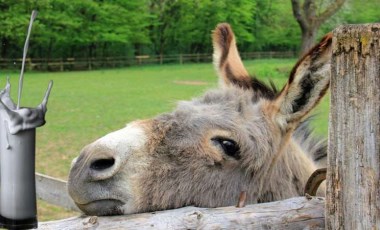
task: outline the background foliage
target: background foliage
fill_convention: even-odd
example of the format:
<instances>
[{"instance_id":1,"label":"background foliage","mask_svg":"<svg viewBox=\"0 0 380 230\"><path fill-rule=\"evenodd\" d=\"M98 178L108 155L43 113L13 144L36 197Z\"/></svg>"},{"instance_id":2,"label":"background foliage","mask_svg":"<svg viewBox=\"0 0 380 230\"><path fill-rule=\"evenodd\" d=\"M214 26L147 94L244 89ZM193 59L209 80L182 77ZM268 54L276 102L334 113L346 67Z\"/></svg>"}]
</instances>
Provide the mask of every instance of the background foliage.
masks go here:
<instances>
[{"instance_id":1,"label":"background foliage","mask_svg":"<svg viewBox=\"0 0 380 230\"><path fill-rule=\"evenodd\" d=\"M21 56L30 13L36 8L39 12L33 31L29 56L33 58L101 57L108 56L131 56L145 54L211 53L210 32L218 22L229 22L238 36L240 51L283 50L297 50L300 43L301 32L292 14L291 3L287 0L217 0L115 0L111 1L95 0L0 0L0 37L1 41L0 52L1 58L13 58ZM319 33L323 34L340 24L347 23L367 23L380 21L380 0L347 0L342 9L325 23ZM316 0L320 6L326 5L329 0Z\"/></svg>"},{"instance_id":2,"label":"background foliage","mask_svg":"<svg viewBox=\"0 0 380 230\"><path fill-rule=\"evenodd\" d=\"M290 0L103 0L0 0L0 58L19 58L22 54L22 50L31 11L36 9L40 12L34 25L28 56L34 58L48 58L130 56L148 54L210 53L212 48L210 38L211 31L218 22L230 22L237 36L239 49L244 52L254 51L297 50L300 44L301 34L299 27L293 16ZM186 100L216 85L215 73L210 63L192 65L143 66L121 69L83 72L39 73L29 73L25 80L24 95L30 95L23 100L24 106L33 106L40 101L49 80L53 79L55 83L49 103L47 117L48 123L38 131L37 160L37 171L55 177L67 179L71 160L78 155L83 146L137 118L148 118L173 108L176 100ZM346 23L368 23L380 21L380 0L347 0L342 9L325 23L319 31L319 37L338 25ZM264 80L271 78L279 87L283 85L295 60L278 60L272 59L249 61L245 63L249 71ZM51 220L76 215L40 202L38 211L40 220ZM328 115L328 96L320 105L318 110L320 114L313 124L320 135L326 135ZM11 75L12 84L16 86L18 74L1 70L1 84L5 84L5 75ZM206 84L194 85L185 85L180 82L197 81ZM320 7L334 0L315 0ZM14 89L12 96L16 97Z\"/></svg>"}]
</instances>

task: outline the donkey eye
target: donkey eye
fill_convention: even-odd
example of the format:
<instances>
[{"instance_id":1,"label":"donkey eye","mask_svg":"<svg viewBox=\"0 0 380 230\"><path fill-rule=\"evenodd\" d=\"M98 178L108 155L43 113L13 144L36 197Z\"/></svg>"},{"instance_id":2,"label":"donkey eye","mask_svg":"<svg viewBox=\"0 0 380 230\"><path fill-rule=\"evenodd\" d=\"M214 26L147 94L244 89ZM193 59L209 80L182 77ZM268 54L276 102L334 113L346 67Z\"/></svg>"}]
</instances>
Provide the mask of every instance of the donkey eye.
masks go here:
<instances>
[{"instance_id":1,"label":"donkey eye","mask_svg":"<svg viewBox=\"0 0 380 230\"><path fill-rule=\"evenodd\" d=\"M238 145L235 141L229 139L218 137L217 138L213 138L212 141L216 142L219 146L220 145L226 155L230 156L238 160L241 158L240 153L240 149Z\"/></svg>"}]
</instances>

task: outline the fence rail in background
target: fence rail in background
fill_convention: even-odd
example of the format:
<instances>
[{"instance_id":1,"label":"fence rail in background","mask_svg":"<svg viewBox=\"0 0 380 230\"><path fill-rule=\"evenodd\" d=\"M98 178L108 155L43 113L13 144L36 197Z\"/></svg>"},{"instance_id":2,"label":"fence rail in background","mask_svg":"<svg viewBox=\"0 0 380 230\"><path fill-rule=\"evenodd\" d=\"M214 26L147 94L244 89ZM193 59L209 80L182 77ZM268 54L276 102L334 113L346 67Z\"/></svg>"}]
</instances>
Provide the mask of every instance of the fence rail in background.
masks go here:
<instances>
[{"instance_id":1,"label":"fence rail in background","mask_svg":"<svg viewBox=\"0 0 380 230\"><path fill-rule=\"evenodd\" d=\"M69 210L75 211L79 211L74 202L70 197L67 190L67 182L63 180L51 177L40 173L36 173L36 193L38 198L47 202L51 204L59 206Z\"/></svg>"},{"instance_id":2,"label":"fence rail in background","mask_svg":"<svg viewBox=\"0 0 380 230\"><path fill-rule=\"evenodd\" d=\"M52 59L38 58L28 58L26 62L26 67L28 70L49 71L59 71L82 70L87 70L107 68L125 67L129 66L149 64L170 64L179 63L177 64L193 63L212 62L212 54L178 54L176 55L141 55L133 57L120 56L118 57L88 58L56 58ZM241 58L247 60L251 59L272 58L293 58L297 57L297 53L293 51L276 52L274 51L267 51L265 52L251 52L241 53ZM8 59L0 58L0 69L20 69L22 58Z\"/></svg>"}]
</instances>

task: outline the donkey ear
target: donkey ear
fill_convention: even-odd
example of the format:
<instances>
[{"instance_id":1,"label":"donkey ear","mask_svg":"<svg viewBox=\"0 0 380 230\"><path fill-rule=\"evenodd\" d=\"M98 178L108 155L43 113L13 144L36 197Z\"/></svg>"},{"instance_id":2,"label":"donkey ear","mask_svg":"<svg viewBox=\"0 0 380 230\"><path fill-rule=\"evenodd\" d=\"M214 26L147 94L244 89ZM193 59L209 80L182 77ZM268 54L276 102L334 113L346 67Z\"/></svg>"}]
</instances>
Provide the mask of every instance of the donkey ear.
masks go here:
<instances>
[{"instance_id":1,"label":"donkey ear","mask_svg":"<svg viewBox=\"0 0 380 230\"><path fill-rule=\"evenodd\" d=\"M251 82L252 80L249 75L242 62L237 49L236 44L235 37L233 32L229 24L225 23L222 23L217 25L216 29L213 32L213 49L214 47L213 60L214 66L217 72L222 86L238 86L244 88L250 88Z\"/></svg>"},{"instance_id":2,"label":"donkey ear","mask_svg":"<svg viewBox=\"0 0 380 230\"><path fill-rule=\"evenodd\" d=\"M292 70L288 82L274 101L274 106L271 108L275 110L276 118L279 122L282 129L286 130L294 128L318 103L325 94L330 84L330 68L332 36L331 33L326 35L323 39L299 60Z\"/></svg>"}]
</instances>

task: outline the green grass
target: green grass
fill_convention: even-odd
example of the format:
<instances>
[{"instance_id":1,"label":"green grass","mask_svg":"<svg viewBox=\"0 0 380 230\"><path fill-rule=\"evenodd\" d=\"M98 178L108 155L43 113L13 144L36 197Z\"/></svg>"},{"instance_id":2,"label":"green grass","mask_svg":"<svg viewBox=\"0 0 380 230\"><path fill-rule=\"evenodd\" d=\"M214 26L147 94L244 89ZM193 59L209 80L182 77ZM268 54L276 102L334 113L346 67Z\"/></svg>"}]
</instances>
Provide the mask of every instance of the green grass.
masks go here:
<instances>
[{"instance_id":1,"label":"green grass","mask_svg":"<svg viewBox=\"0 0 380 230\"><path fill-rule=\"evenodd\" d=\"M34 107L41 102L49 80L53 80L54 84L48 105L47 124L37 130L37 156L36 163L37 171L58 178L67 179L71 160L78 155L85 145L110 132L123 127L126 123L138 119L149 118L161 113L171 111L175 106L177 100L187 100L200 95L208 89L217 87L217 80L212 64L189 64L183 65L147 66L120 69L82 72L42 73L26 73L21 105ZM296 60L284 60L272 59L270 60L258 60L245 62L248 71L265 81L271 78L280 89L285 83L291 68ZM328 103L325 98L317 109L319 115L313 124L318 134L327 136L328 110ZM47 220L63 218L74 214L69 212L65 212L55 207L39 202L39 220ZM18 73L10 73L11 81L13 87L12 96L16 100L18 77ZM177 81L201 81L207 83L206 85L188 85L175 83ZM8 73L0 72L0 84L5 84L5 77Z\"/></svg>"}]
</instances>

